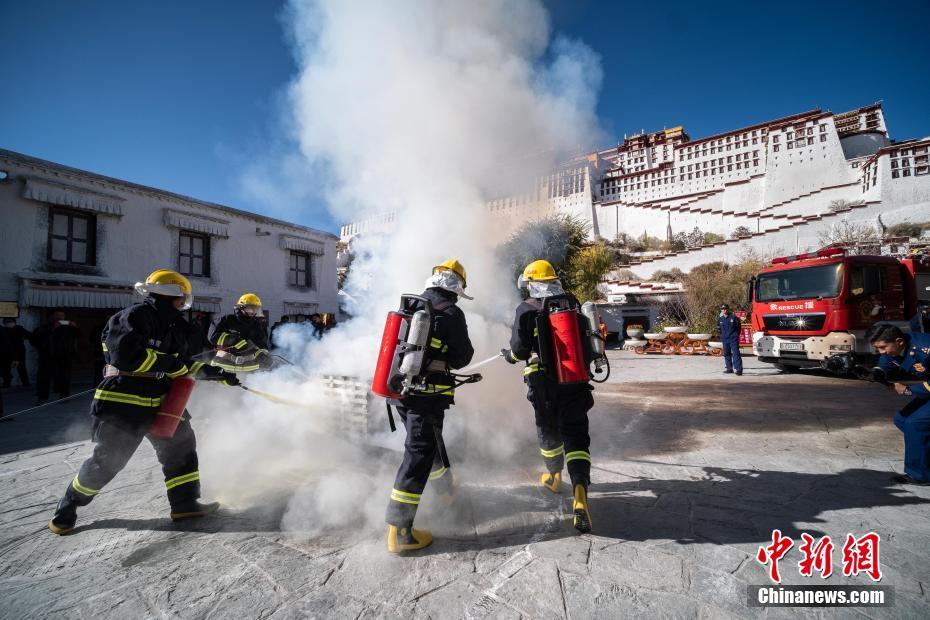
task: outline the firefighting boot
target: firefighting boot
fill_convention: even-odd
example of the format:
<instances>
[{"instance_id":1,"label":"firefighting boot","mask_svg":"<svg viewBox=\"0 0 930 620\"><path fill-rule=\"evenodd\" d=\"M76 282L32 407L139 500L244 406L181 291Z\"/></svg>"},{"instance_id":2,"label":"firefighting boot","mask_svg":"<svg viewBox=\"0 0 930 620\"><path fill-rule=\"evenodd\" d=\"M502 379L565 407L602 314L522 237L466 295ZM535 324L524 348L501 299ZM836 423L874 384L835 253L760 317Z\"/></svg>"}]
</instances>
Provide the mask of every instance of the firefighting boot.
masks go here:
<instances>
[{"instance_id":1,"label":"firefighting boot","mask_svg":"<svg viewBox=\"0 0 930 620\"><path fill-rule=\"evenodd\" d=\"M397 553L421 549L431 544L432 540L432 535L430 531L426 530L413 529L412 527L401 527L390 525L388 530L387 541L388 552Z\"/></svg>"},{"instance_id":2,"label":"firefighting boot","mask_svg":"<svg viewBox=\"0 0 930 620\"><path fill-rule=\"evenodd\" d=\"M551 473L543 473L540 480L541 485L553 493L559 493L561 490L561 472Z\"/></svg>"},{"instance_id":3,"label":"firefighting boot","mask_svg":"<svg viewBox=\"0 0 930 620\"><path fill-rule=\"evenodd\" d=\"M196 500L195 500L172 506L170 516L173 521L178 521L186 519L202 517L217 511L220 506L219 502L202 503Z\"/></svg>"},{"instance_id":4,"label":"firefighting boot","mask_svg":"<svg viewBox=\"0 0 930 620\"><path fill-rule=\"evenodd\" d=\"M585 485L578 484L574 486L573 509L573 525L579 532L584 533L590 532L592 528L592 522L588 508L587 494Z\"/></svg>"},{"instance_id":5,"label":"firefighting boot","mask_svg":"<svg viewBox=\"0 0 930 620\"><path fill-rule=\"evenodd\" d=\"M77 518L77 504L73 503L67 496L61 499L51 520L48 525L49 529L56 535L64 535L68 534L74 529Z\"/></svg>"}]
</instances>

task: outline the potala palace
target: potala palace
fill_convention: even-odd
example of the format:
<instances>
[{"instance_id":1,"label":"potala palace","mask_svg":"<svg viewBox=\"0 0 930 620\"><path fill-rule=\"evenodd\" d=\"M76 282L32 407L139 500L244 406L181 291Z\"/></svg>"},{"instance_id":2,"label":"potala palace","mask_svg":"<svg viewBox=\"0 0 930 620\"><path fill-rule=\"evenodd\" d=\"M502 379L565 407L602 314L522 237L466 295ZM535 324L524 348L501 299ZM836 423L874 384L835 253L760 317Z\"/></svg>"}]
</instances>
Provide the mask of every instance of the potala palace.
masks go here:
<instances>
[{"instance_id":1,"label":"potala palace","mask_svg":"<svg viewBox=\"0 0 930 620\"><path fill-rule=\"evenodd\" d=\"M491 200L487 206L505 229L514 229L527 220L561 212L590 222L592 239L615 239L622 233L636 237L646 235L663 239L697 228L723 236L727 240L679 252L634 259L632 266L640 277L675 267L687 271L695 265L718 260L733 260L748 247L765 254L802 252L817 247L819 233L843 219L870 223L880 230L901 222L930 221L930 137L897 141L889 138L881 103L838 114L816 109L716 135L692 139L682 126L626 137L620 145L577 158L539 180L530 193ZM383 229L394 224L391 215L343 226L341 237L346 242L358 233ZM733 232L742 227L743 236L732 239Z\"/></svg>"}]
</instances>

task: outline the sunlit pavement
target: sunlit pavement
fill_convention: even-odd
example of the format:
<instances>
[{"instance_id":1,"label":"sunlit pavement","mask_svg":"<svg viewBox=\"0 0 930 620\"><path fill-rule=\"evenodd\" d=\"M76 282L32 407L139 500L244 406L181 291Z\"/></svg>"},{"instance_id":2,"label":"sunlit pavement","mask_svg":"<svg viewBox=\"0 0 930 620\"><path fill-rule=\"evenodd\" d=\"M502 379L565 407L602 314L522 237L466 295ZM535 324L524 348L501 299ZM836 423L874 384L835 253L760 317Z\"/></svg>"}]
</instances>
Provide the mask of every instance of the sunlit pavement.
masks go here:
<instances>
[{"instance_id":1,"label":"sunlit pavement","mask_svg":"<svg viewBox=\"0 0 930 620\"><path fill-rule=\"evenodd\" d=\"M261 508L229 509L190 525L171 524L155 455L146 443L129 465L81 515L76 532L60 539L45 529L56 500L90 448L85 397L0 424L0 596L2 617L193 617L399 617L723 617L857 615L876 617L929 617L924 584L930 583L930 487L895 487L888 478L901 470L902 439L890 418L904 400L872 384L809 374L782 375L748 357L744 376L723 375L720 358L647 356L611 351L614 379L598 388L591 423L594 465L591 501L594 534L577 535L568 522L570 490L555 496L537 485L539 462L528 457L479 478L467 475L451 510L427 496L421 517L437 538L430 548L401 558L386 553L381 529L356 528L349 514L345 526L312 533L280 531L287 496L266 498ZM768 569L755 560L759 547L770 545L774 528L796 541L779 566L784 584L873 584L870 576L842 577L842 548L847 535L880 534L881 584L895 587L895 607L850 610L748 608L746 586L768 584ZM801 532L833 538L834 575L825 580L799 575ZM15 390L5 393L8 412L31 405L31 396Z\"/></svg>"}]
</instances>

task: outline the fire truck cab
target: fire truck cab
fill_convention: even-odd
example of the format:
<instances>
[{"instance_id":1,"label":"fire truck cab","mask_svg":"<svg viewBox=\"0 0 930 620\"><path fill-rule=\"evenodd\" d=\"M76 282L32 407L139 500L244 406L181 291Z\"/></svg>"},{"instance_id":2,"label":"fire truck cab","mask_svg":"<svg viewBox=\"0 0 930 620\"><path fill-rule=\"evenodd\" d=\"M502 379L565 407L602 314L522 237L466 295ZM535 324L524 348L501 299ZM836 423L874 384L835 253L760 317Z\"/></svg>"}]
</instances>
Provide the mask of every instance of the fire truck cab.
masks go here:
<instances>
[{"instance_id":1,"label":"fire truck cab","mask_svg":"<svg viewBox=\"0 0 930 620\"><path fill-rule=\"evenodd\" d=\"M848 373L856 364L874 358L874 351L864 337L866 330L876 322L890 322L907 331L921 304L930 304L930 265L924 255L900 259L889 256L849 255L841 248L827 248L816 252L777 258L750 281L749 293L752 306L753 352L762 361L772 363L783 369L819 367L841 374Z\"/></svg>"}]
</instances>

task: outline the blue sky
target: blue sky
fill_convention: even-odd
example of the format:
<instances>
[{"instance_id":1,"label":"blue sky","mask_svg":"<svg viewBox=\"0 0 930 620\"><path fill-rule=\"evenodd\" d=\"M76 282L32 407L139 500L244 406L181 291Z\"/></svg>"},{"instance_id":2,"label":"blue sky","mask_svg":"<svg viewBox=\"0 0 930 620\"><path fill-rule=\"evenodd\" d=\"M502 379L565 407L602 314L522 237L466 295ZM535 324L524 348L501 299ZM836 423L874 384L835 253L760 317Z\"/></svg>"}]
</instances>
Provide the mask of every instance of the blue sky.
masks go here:
<instances>
[{"instance_id":1,"label":"blue sky","mask_svg":"<svg viewBox=\"0 0 930 620\"><path fill-rule=\"evenodd\" d=\"M283 140L284 92L296 69L279 16L282 4L279 0L117 1L0 0L0 58L4 58L0 102L0 147L104 174L248 210L267 210L242 192L239 181L251 154L259 154ZM608 134L620 139L624 134L682 124L694 138L817 107L841 111L883 99L891 137L899 139L930 135L930 35L930 1L864 2L596 2L592 0L548 0L554 30L586 42L600 55L605 77L597 111ZM319 201L303 207L299 223L338 232L338 226Z\"/></svg>"}]
</instances>

